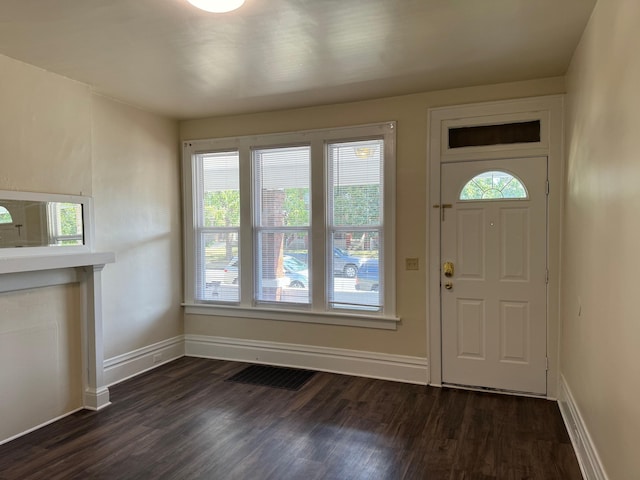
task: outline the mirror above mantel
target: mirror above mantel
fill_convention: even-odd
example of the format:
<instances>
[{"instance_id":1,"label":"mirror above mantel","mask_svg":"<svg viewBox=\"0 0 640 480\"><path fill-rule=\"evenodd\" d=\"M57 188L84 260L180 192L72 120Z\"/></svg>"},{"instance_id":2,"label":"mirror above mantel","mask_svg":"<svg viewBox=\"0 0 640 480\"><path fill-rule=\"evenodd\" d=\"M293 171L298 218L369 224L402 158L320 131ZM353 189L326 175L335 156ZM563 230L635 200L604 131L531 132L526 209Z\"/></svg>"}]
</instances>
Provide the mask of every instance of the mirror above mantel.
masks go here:
<instances>
[{"instance_id":1,"label":"mirror above mantel","mask_svg":"<svg viewBox=\"0 0 640 480\"><path fill-rule=\"evenodd\" d=\"M82 196L9 191L0 190L0 257L63 254L92 251L92 205L90 197Z\"/></svg>"}]
</instances>

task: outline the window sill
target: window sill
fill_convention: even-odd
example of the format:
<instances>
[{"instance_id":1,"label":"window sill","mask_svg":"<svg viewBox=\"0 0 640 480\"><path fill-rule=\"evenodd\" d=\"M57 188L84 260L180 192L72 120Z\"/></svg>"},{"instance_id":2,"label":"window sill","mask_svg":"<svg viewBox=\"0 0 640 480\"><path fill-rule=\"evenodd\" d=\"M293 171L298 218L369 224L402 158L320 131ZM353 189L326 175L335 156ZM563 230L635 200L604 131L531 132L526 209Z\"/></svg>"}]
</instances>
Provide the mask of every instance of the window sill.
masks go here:
<instances>
[{"instance_id":1,"label":"window sill","mask_svg":"<svg viewBox=\"0 0 640 480\"><path fill-rule=\"evenodd\" d=\"M389 316L327 312L315 312L307 311L275 309L255 307L249 308L233 306L202 304L190 304L184 303L185 313L196 315L231 317L238 317L264 320L287 321L294 322L361 327L366 328L390 330L397 330L397 325L400 321L400 317Z\"/></svg>"}]
</instances>

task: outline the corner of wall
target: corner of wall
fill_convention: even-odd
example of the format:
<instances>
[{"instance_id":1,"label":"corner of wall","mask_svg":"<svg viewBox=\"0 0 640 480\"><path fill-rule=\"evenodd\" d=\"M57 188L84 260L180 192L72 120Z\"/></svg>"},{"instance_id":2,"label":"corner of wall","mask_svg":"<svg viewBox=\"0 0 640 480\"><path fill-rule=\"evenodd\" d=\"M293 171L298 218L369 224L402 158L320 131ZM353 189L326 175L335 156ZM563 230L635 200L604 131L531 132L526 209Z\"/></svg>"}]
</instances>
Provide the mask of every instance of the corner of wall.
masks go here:
<instances>
[{"instance_id":1,"label":"corner of wall","mask_svg":"<svg viewBox=\"0 0 640 480\"><path fill-rule=\"evenodd\" d=\"M586 480L609 480L604 467L582 416L564 376L560 373L560 383L558 395L558 402L561 413L577 457L583 475Z\"/></svg>"}]
</instances>

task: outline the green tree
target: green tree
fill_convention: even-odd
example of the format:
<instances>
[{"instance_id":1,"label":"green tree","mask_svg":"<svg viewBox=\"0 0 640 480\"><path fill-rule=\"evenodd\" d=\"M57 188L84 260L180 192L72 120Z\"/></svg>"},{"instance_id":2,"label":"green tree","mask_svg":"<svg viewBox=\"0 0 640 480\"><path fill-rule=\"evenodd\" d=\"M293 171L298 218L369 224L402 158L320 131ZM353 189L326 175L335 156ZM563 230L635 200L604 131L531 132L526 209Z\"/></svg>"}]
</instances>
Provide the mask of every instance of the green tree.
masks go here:
<instances>
[{"instance_id":1,"label":"green tree","mask_svg":"<svg viewBox=\"0 0 640 480\"><path fill-rule=\"evenodd\" d=\"M358 226L377 225L380 223L381 201L381 192L379 184L369 184L367 185L360 185L338 186L334 191L334 223L337 225L351 225Z\"/></svg>"},{"instance_id":2,"label":"green tree","mask_svg":"<svg viewBox=\"0 0 640 480\"><path fill-rule=\"evenodd\" d=\"M240 196L238 190L226 190L222 191L206 191L203 200L204 227L236 227L240 225ZM233 240L231 235L225 234L225 253L226 259L231 259L233 255Z\"/></svg>"},{"instance_id":3,"label":"green tree","mask_svg":"<svg viewBox=\"0 0 640 480\"><path fill-rule=\"evenodd\" d=\"M77 235L79 232L79 226L81 225L80 212L80 205L76 204L65 203L60 205L60 233L63 235Z\"/></svg>"},{"instance_id":4,"label":"green tree","mask_svg":"<svg viewBox=\"0 0 640 480\"><path fill-rule=\"evenodd\" d=\"M12 218L8 210L4 207L0 206L0 224L7 223L12 223Z\"/></svg>"},{"instance_id":5,"label":"green tree","mask_svg":"<svg viewBox=\"0 0 640 480\"><path fill-rule=\"evenodd\" d=\"M208 227L222 227L239 226L240 222L240 198L238 190L227 190L223 191L209 191L205 193L203 209L204 211L204 225Z\"/></svg>"},{"instance_id":6,"label":"green tree","mask_svg":"<svg viewBox=\"0 0 640 480\"><path fill-rule=\"evenodd\" d=\"M290 188L285 190L285 197L283 207L285 214L285 226L309 226L309 188Z\"/></svg>"}]
</instances>

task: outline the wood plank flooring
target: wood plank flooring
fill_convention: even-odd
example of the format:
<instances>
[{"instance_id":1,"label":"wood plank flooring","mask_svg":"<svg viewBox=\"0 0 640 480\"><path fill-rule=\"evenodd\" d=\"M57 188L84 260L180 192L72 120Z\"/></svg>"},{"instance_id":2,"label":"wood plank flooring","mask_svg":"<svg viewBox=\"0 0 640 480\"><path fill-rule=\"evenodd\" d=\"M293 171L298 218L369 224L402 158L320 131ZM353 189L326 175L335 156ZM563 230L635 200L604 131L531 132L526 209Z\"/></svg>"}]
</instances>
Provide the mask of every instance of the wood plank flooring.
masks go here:
<instances>
[{"instance_id":1,"label":"wood plank flooring","mask_svg":"<svg viewBox=\"0 0 640 480\"><path fill-rule=\"evenodd\" d=\"M318 373L298 392L227 382L223 381L247 364L185 357L111 388L112 405L101 412L82 411L0 447L0 480L55 479L241 479L361 480L440 479L582 479L579 467L556 404L545 400L428 387L323 373Z\"/></svg>"}]
</instances>

